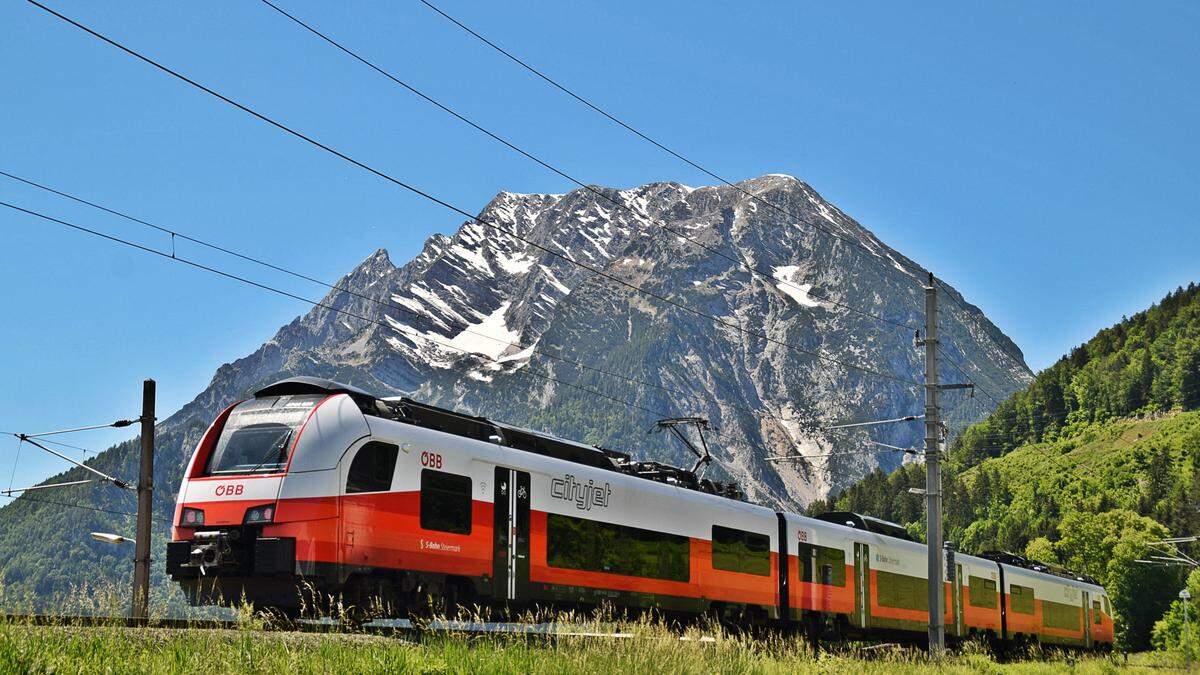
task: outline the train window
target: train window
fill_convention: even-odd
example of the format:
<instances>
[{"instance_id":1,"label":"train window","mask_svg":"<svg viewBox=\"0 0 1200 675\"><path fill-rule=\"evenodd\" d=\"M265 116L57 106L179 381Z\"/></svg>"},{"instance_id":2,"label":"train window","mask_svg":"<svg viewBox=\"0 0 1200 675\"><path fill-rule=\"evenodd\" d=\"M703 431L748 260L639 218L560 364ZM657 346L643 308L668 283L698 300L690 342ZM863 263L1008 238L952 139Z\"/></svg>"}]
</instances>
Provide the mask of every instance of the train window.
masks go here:
<instances>
[{"instance_id":1,"label":"train window","mask_svg":"<svg viewBox=\"0 0 1200 675\"><path fill-rule=\"evenodd\" d=\"M882 571L876 571L876 585L877 601L880 606L922 611L928 611L928 581L924 578Z\"/></svg>"},{"instance_id":2,"label":"train window","mask_svg":"<svg viewBox=\"0 0 1200 675\"><path fill-rule=\"evenodd\" d=\"M808 544L802 543L797 544L796 557L798 562L797 571L798 581L810 583L814 581L812 574L813 570L814 547Z\"/></svg>"},{"instance_id":3,"label":"train window","mask_svg":"<svg viewBox=\"0 0 1200 675\"><path fill-rule=\"evenodd\" d=\"M766 576L770 575L770 553L769 536L715 525L712 529L712 565L714 569Z\"/></svg>"},{"instance_id":4,"label":"train window","mask_svg":"<svg viewBox=\"0 0 1200 675\"><path fill-rule=\"evenodd\" d=\"M549 514L547 518L547 564L553 567L686 582L690 580L690 539L686 537L557 514Z\"/></svg>"},{"instance_id":5,"label":"train window","mask_svg":"<svg viewBox=\"0 0 1200 675\"><path fill-rule=\"evenodd\" d=\"M1042 602L1043 626L1068 630L1080 630L1080 607L1072 605L1044 600Z\"/></svg>"},{"instance_id":6,"label":"train window","mask_svg":"<svg viewBox=\"0 0 1200 675\"><path fill-rule=\"evenodd\" d=\"M1101 608L1101 603L1098 599L1092 602L1093 614L1093 620L1096 625L1100 625L1102 623Z\"/></svg>"},{"instance_id":7,"label":"train window","mask_svg":"<svg viewBox=\"0 0 1200 675\"><path fill-rule=\"evenodd\" d=\"M1102 596L1103 604L1103 610L1106 615L1110 615L1110 617L1112 613L1107 596Z\"/></svg>"},{"instance_id":8,"label":"train window","mask_svg":"<svg viewBox=\"0 0 1200 675\"><path fill-rule=\"evenodd\" d=\"M1027 614L1031 615L1035 614L1035 593L1033 588L1012 584L1010 587L1010 608L1015 613Z\"/></svg>"},{"instance_id":9,"label":"train window","mask_svg":"<svg viewBox=\"0 0 1200 675\"><path fill-rule=\"evenodd\" d=\"M427 469L421 472L421 488L419 512L421 529L468 535L471 531L472 499L472 480L468 477Z\"/></svg>"},{"instance_id":10,"label":"train window","mask_svg":"<svg viewBox=\"0 0 1200 675\"><path fill-rule=\"evenodd\" d=\"M347 476L346 493L380 492L390 490L398 453L398 446L380 442L369 442L359 449L351 463Z\"/></svg>"},{"instance_id":11,"label":"train window","mask_svg":"<svg viewBox=\"0 0 1200 675\"><path fill-rule=\"evenodd\" d=\"M238 404L231 413L219 437L205 470L205 475L220 475L270 473L285 470L294 436L324 396L307 396L276 396L252 399Z\"/></svg>"},{"instance_id":12,"label":"train window","mask_svg":"<svg viewBox=\"0 0 1200 675\"><path fill-rule=\"evenodd\" d=\"M819 546L814 546L816 552L815 557L816 574L815 583L843 587L846 583L845 553L842 549Z\"/></svg>"},{"instance_id":13,"label":"train window","mask_svg":"<svg viewBox=\"0 0 1200 675\"><path fill-rule=\"evenodd\" d=\"M997 585L995 580L974 576L970 576L968 589L969 597L969 604L974 607L987 608L996 608L998 600L996 591Z\"/></svg>"}]
</instances>

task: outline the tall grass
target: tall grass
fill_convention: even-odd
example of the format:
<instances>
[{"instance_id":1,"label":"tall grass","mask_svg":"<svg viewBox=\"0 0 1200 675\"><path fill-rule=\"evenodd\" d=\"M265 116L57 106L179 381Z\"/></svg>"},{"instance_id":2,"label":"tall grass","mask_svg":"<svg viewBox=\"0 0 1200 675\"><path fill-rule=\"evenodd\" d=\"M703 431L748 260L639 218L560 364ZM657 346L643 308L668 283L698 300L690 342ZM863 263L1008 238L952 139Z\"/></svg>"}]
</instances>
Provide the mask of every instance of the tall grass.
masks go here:
<instances>
[{"instance_id":1,"label":"tall grass","mask_svg":"<svg viewBox=\"0 0 1200 675\"><path fill-rule=\"evenodd\" d=\"M1000 664L980 650L965 650L933 665L919 651L893 648L863 650L850 645L835 651L817 650L801 638L772 635L755 637L707 624L678 628L649 617L630 620L604 615L547 615L524 617L538 622L546 634L438 632L426 633L420 640L359 634L318 634L260 630L264 620L249 613L238 630L171 630L73 626L47 627L0 621L0 672L180 672L231 673L281 672L598 673L853 673L857 675L927 671L1041 673L1064 672L1107 673L1119 670L1115 660L1056 656L1044 661Z\"/></svg>"}]
</instances>

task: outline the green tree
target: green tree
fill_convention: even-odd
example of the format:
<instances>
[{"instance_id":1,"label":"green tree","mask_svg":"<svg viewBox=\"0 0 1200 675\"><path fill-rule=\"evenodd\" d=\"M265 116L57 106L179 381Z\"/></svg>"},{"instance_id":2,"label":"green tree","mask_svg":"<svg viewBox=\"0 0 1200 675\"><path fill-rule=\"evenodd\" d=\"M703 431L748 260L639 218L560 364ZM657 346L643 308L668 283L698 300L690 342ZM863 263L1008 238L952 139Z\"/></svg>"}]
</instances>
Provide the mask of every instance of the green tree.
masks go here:
<instances>
[{"instance_id":1,"label":"green tree","mask_svg":"<svg viewBox=\"0 0 1200 675\"><path fill-rule=\"evenodd\" d=\"M1148 644L1153 624L1169 606L1172 597L1169 571L1134 562L1148 554L1147 543L1168 536L1166 528L1152 519L1126 509L1116 509L1102 513L1074 512L1067 515L1060 525L1060 539L1053 545L1059 559L1068 569L1087 574L1097 579L1109 592L1119 629L1118 638L1125 647L1138 650Z\"/></svg>"},{"instance_id":2,"label":"green tree","mask_svg":"<svg viewBox=\"0 0 1200 675\"><path fill-rule=\"evenodd\" d=\"M1174 600L1162 618L1154 624L1152 632L1152 644L1157 649L1180 653L1181 657L1189 650L1194 661L1200 654L1200 632L1195 628L1200 619L1200 569L1194 569L1188 576L1186 585L1192 597L1188 602L1189 631L1185 634L1183 617L1185 601L1178 599Z\"/></svg>"}]
</instances>

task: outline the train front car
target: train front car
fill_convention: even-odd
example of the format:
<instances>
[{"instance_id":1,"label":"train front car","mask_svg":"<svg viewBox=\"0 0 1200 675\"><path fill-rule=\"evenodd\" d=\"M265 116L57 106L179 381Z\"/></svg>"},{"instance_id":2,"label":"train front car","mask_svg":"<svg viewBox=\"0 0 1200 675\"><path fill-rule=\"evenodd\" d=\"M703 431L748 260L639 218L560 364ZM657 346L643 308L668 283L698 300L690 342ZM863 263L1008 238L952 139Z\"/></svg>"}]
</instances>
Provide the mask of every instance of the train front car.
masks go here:
<instances>
[{"instance_id":1,"label":"train front car","mask_svg":"<svg viewBox=\"0 0 1200 675\"><path fill-rule=\"evenodd\" d=\"M182 586L192 604L226 604L247 601L257 606L299 610L302 586L323 595L336 590L339 530L338 505L339 463L346 450L371 433L355 397L367 395L350 387L312 378L297 378L272 385L223 411L206 432L192 456L180 486L167 553L167 573Z\"/></svg>"}]
</instances>

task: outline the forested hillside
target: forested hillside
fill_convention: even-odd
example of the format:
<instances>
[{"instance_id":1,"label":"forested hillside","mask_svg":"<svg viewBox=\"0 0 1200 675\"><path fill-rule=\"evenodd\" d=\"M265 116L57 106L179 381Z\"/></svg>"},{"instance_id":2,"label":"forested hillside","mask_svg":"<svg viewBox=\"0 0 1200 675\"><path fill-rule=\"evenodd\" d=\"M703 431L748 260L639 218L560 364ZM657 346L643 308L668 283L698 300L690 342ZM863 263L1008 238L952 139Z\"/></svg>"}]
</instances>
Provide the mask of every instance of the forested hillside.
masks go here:
<instances>
[{"instance_id":1,"label":"forested hillside","mask_svg":"<svg viewBox=\"0 0 1200 675\"><path fill-rule=\"evenodd\" d=\"M1123 626L1123 641L1132 648L1148 647L1151 630L1184 583L1180 570L1139 565L1133 561L1150 554L1144 543L1164 536L1200 533L1200 358L1200 288L1193 284L1175 291L1149 309L1105 330L1038 375L1028 388L1005 401L987 419L966 429L950 446L944 479L946 537L967 552L1004 549L1094 575L1109 588ZM924 487L924 466L912 463L889 475L879 470L826 502L813 503L809 510L849 509L901 523L918 535L923 535L924 498L908 493L908 487Z\"/></svg>"}]
</instances>

